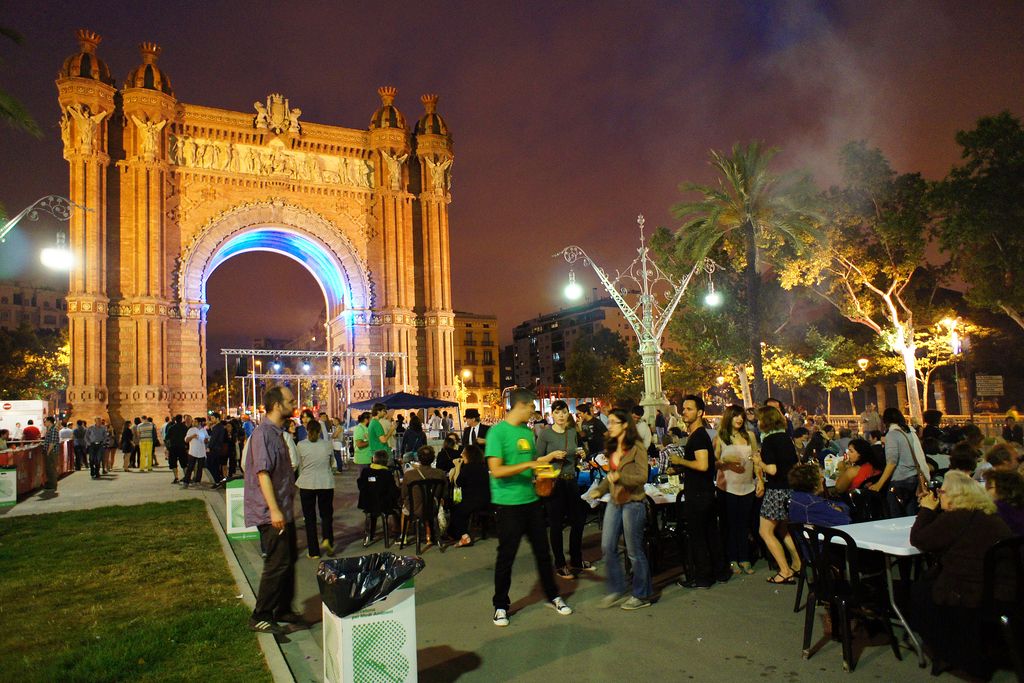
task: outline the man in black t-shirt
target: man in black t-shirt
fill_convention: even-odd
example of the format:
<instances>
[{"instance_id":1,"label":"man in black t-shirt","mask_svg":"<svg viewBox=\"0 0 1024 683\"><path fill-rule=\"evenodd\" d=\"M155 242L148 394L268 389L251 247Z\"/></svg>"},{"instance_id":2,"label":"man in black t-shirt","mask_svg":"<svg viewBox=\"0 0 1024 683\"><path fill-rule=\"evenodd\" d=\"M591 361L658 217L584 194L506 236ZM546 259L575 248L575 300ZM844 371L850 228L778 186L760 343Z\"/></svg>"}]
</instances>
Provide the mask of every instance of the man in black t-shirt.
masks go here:
<instances>
[{"instance_id":1,"label":"man in black t-shirt","mask_svg":"<svg viewBox=\"0 0 1024 683\"><path fill-rule=\"evenodd\" d=\"M715 500L716 463L712 441L704 425L705 404L700 396L688 395L683 398L680 413L689 435L686 443L682 462L685 476L684 490L685 498L684 512L686 520L688 577L677 582L681 586L689 588L711 588L717 579L727 581L729 574L722 571L723 559Z\"/></svg>"},{"instance_id":2,"label":"man in black t-shirt","mask_svg":"<svg viewBox=\"0 0 1024 683\"><path fill-rule=\"evenodd\" d=\"M577 415L580 419L580 426L583 437L583 441L587 446L587 460L591 460L598 454L605 452L605 435L608 429L601 420L593 416L591 403L582 403L577 408Z\"/></svg>"}]
</instances>

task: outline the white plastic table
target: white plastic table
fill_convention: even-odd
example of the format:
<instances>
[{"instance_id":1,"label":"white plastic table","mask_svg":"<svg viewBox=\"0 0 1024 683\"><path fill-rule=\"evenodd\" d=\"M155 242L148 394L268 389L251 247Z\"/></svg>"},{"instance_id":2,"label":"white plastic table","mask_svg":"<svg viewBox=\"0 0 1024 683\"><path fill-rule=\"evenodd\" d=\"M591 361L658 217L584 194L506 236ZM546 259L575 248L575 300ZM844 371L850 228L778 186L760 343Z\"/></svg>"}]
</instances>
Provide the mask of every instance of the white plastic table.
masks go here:
<instances>
[{"instance_id":1,"label":"white plastic table","mask_svg":"<svg viewBox=\"0 0 1024 683\"><path fill-rule=\"evenodd\" d=\"M647 496L651 497L656 505L665 505L675 503L677 494L673 493L663 492L655 484L647 483L644 488ZM610 502L610 493L607 493L597 500L606 503Z\"/></svg>"},{"instance_id":2,"label":"white plastic table","mask_svg":"<svg viewBox=\"0 0 1024 683\"><path fill-rule=\"evenodd\" d=\"M920 554L919 550L910 543L910 531L916 519L915 515L904 517L838 526L834 527L848 534L854 541L859 549L881 552L885 558L886 572L886 581L890 604L909 638L919 659L919 666L924 667L926 663L922 648L916 636L910 627L896 603L893 585L893 557L912 557ZM841 539L834 538L833 543L842 544Z\"/></svg>"}]
</instances>

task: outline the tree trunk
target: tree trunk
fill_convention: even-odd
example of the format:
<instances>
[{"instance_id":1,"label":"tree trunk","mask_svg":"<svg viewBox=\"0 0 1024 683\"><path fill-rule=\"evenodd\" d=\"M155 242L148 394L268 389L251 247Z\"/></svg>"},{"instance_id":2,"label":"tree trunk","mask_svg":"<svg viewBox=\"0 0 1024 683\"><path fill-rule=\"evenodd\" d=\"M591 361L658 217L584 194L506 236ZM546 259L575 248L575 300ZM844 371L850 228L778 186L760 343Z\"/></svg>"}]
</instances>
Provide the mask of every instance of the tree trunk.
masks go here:
<instances>
[{"instance_id":1,"label":"tree trunk","mask_svg":"<svg viewBox=\"0 0 1024 683\"><path fill-rule=\"evenodd\" d=\"M1004 304L1000 304L1000 308L1015 322L1024 330L1024 315L1020 312L1013 308Z\"/></svg>"},{"instance_id":2,"label":"tree trunk","mask_svg":"<svg viewBox=\"0 0 1024 683\"><path fill-rule=\"evenodd\" d=\"M757 270L757 247L755 225L748 220L745 227L746 251L746 259L745 276L747 292L747 316L749 351L753 367L753 375L752 398L759 404L763 404L768 395L764 379L762 354L760 334L759 277Z\"/></svg>"},{"instance_id":3,"label":"tree trunk","mask_svg":"<svg viewBox=\"0 0 1024 683\"><path fill-rule=\"evenodd\" d=\"M796 388L795 384L790 386L791 398L791 405L794 406L796 405Z\"/></svg>"},{"instance_id":4,"label":"tree trunk","mask_svg":"<svg viewBox=\"0 0 1024 683\"><path fill-rule=\"evenodd\" d=\"M857 416L858 412L856 409L854 391L850 389L847 389L849 399L851 408L851 415Z\"/></svg>"},{"instance_id":5,"label":"tree trunk","mask_svg":"<svg viewBox=\"0 0 1024 683\"><path fill-rule=\"evenodd\" d=\"M907 390L907 396L911 422L918 424L923 424L923 420L921 403L916 374L916 358L913 349L906 349L901 353L904 363L905 377L904 377Z\"/></svg>"},{"instance_id":6,"label":"tree trunk","mask_svg":"<svg viewBox=\"0 0 1024 683\"><path fill-rule=\"evenodd\" d=\"M831 422L831 412L832 414L831 405L831 389L826 387L826 418Z\"/></svg>"},{"instance_id":7,"label":"tree trunk","mask_svg":"<svg viewBox=\"0 0 1024 683\"><path fill-rule=\"evenodd\" d=\"M742 396L745 408L753 407L754 404L752 399L750 383L747 374L745 364L736 364L735 368L740 384Z\"/></svg>"},{"instance_id":8,"label":"tree trunk","mask_svg":"<svg viewBox=\"0 0 1024 683\"><path fill-rule=\"evenodd\" d=\"M934 368L929 370L923 375L922 404L922 410L925 411L929 410L930 401L929 396L930 378Z\"/></svg>"}]
</instances>

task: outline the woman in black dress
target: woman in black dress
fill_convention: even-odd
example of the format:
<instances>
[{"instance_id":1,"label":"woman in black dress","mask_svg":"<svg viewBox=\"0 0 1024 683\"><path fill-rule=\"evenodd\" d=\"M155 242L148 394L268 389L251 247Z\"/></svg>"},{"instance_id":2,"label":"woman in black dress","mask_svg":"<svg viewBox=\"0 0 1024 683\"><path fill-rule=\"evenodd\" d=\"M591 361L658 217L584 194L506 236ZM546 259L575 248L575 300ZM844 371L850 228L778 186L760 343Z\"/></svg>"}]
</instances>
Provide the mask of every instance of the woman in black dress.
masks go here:
<instances>
[{"instance_id":1,"label":"woman in black dress","mask_svg":"<svg viewBox=\"0 0 1024 683\"><path fill-rule=\"evenodd\" d=\"M795 584L794 574L801 567L794 541L788 532L789 504L792 493L788 481L788 473L798 459L793 441L787 436L785 418L777 408L769 406L759 409L759 426L762 436L760 452L753 456L758 479L756 493L763 496L760 518L759 533L778 566L778 572L767 581L776 584ZM787 561L787 551L792 561Z\"/></svg>"},{"instance_id":2,"label":"woman in black dress","mask_svg":"<svg viewBox=\"0 0 1024 683\"><path fill-rule=\"evenodd\" d=\"M466 445L462 455L462 460L452 472L454 485L453 498L461 496L460 500L453 505L451 521L448 532L452 539L457 539L456 547L468 546L473 542L468 532L469 520L472 513L487 509L490 505L490 488L488 468L484 461L483 452L477 444Z\"/></svg>"}]
</instances>

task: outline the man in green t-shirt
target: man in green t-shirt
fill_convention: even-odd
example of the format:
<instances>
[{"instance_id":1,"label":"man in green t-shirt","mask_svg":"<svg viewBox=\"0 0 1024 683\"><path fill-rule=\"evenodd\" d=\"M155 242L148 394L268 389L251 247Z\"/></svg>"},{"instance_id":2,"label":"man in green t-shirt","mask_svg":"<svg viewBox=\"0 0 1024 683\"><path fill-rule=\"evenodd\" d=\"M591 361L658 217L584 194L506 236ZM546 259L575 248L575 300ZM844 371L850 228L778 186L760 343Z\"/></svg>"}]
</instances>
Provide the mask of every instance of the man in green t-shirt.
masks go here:
<instances>
[{"instance_id":1,"label":"man in green t-shirt","mask_svg":"<svg viewBox=\"0 0 1024 683\"><path fill-rule=\"evenodd\" d=\"M370 412L364 412L359 415L357 424L353 430L353 440L355 448L354 460L356 464L367 468L372 462L372 458L374 450L370 442L368 426L370 419Z\"/></svg>"},{"instance_id":2,"label":"man in green t-shirt","mask_svg":"<svg viewBox=\"0 0 1024 683\"><path fill-rule=\"evenodd\" d=\"M389 420L387 420L388 410L386 405L382 403L375 403L371 410L371 417L368 428L368 432L371 454L379 450L383 450L388 451L390 457L391 453L391 449L389 445L389 440L394 430L393 423ZM385 428L382 419L388 423L388 428Z\"/></svg>"},{"instance_id":3,"label":"man in green t-shirt","mask_svg":"<svg viewBox=\"0 0 1024 683\"><path fill-rule=\"evenodd\" d=\"M504 421L488 429L485 450L489 469L492 502L496 508L498 544L495 572L495 583L493 624L507 627L512 567L523 535L527 536L535 557L538 572L549 606L561 615L570 615L573 611L558 594L546 533L543 508L533 486L533 469L565 456L565 451L553 451L537 459L533 431L525 425L533 413L536 396L528 389L515 389L509 394L510 407Z\"/></svg>"}]
</instances>

